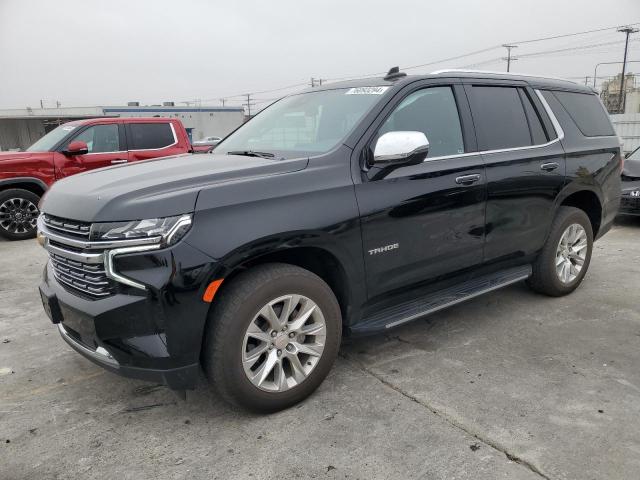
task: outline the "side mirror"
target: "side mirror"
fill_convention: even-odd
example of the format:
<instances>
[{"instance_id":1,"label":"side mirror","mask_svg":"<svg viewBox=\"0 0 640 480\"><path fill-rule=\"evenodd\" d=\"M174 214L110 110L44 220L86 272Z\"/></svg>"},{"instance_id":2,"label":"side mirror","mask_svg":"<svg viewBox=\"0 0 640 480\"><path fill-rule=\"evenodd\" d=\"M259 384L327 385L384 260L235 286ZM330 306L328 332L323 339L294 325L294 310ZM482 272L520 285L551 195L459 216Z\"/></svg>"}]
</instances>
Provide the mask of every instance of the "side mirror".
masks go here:
<instances>
[{"instance_id":1,"label":"side mirror","mask_svg":"<svg viewBox=\"0 0 640 480\"><path fill-rule=\"evenodd\" d=\"M76 155L83 155L88 153L88 146L85 142L79 141L71 141L68 145L64 153L71 156Z\"/></svg>"},{"instance_id":2,"label":"side mirror","mask_svg":"<svg viewBox=\"0 0 640 480\"><path fill-rule=\"evenodd\" d=\"M427 156L429 149L429 143L427 137L423 132L413 131L393 131L384 134L379 138L374 149L373 160L374 165L380 167L384 167L404 165L411 165L421 163Z\"/></svg>"}]
</instances>

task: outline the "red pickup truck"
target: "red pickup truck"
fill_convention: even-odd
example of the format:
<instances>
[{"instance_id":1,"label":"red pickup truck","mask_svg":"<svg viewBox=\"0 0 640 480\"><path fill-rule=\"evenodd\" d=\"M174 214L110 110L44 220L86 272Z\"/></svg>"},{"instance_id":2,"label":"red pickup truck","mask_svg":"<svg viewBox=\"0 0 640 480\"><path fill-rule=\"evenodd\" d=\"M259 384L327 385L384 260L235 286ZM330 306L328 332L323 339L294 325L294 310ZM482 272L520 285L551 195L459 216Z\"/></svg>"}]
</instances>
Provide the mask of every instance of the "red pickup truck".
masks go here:
<instances>
[{"instance_id":1,"label":"red pickup truck","mask_svg":"<svg viewBox=\"0 0 640 480\"><path fill-rule=\"evenodd\" d=\"M180 121L176 119L154 117L150 118L102 118L74 121L61 125L47 134L23 152L0 152L0 236L13 240L35 237L39 199L54 182L62 178L88 170L153 158L192 152L192 148L186 131Z\"/></svg>"}]
</instances>

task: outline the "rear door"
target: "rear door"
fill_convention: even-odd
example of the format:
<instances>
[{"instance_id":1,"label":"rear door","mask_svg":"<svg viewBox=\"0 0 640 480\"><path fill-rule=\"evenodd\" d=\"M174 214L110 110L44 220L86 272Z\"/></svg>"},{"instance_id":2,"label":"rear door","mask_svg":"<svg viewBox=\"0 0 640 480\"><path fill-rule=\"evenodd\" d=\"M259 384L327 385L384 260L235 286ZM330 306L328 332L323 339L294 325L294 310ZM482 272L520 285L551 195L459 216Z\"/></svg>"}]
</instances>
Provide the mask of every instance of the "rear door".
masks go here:
<instances>
[{"instance_id":1,"label":"rear door","mask_svg":"<svg viewBox=\"0 0 640 480\"><path fill-rule=\"evenodd\" d=\"M354 152L372 152L379 136L390 131L419 131L425 133L430 143L430 152L421 164L401 167L388 172L372 169L362 174L361 182L356 180L355 189L360 212L368 292L371 297L466 269L482 262L484 233L486 188L484 167L481 156L475 152L476 144L465 94L462 85L440 81L426 81L409 86L388 105L363 139L364 144Z\"/></svg>"},{"instance_id":2,"label":"rear door","mask_svg":"<svg viewBox=\"0 0 640 480\"><path fill-rule=\"evenodd\" d=\"M487 190L485 261L489 262L529 256L542 248L552 221L555 201L564 184L566 171L564 151L550 117L539 94L525 83L505 82L487 80L471 82L465 85L477 134L478 143L486 168Z\"/></svg>"},{"instance_id":3,"label":"rear door","mask_svg":"<svg viewBox=\"0 0 640 480\"><path fill-rule=\"evenodd\" d=\"M128 158L129 162L178 154L185 153L185 149L177 149L178 141L178 137L172 122L151 122L142 120L137 122L128 122L125 124L129 149Z\"/></svg>"},{"instance_id":4,"label":"rear door","mask_svg":"<svg viewBox=\"0 0 640 480\"><path fill-rule=\"evenodd\" d=\"M85 171L127 162L127 154L121 122L112 121L104 124L95 124L80 128L76 134L72 136L60 147L60 151L55 153L56 157L55 161L60 175L64 177ZM87 144L88 154L69 156L62 153L72 141L81 141Z\"/></svg>"}]
</instances>

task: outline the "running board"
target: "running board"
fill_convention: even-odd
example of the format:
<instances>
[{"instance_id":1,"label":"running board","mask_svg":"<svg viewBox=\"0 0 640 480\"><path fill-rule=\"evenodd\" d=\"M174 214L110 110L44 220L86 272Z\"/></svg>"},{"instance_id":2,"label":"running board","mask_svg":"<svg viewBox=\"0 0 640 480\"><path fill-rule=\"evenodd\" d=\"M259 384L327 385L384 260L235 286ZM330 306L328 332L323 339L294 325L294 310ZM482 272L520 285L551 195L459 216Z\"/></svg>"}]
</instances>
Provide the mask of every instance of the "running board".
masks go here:
<instances>
[{"instance_id":1,"label":"running board","mask_svg":"<svg viewBox=\"0 0 640 480\"><path fill-rule=\"evenodd\" d=\"M530 265L526 265L505 270L491 274L481 276L469 281L458 284L403 303L382 309L350 328L353 334L361 334L388 329L405 323L487 293L526 279L531 275L532 269Z\"/></svg>"}]
</instances>

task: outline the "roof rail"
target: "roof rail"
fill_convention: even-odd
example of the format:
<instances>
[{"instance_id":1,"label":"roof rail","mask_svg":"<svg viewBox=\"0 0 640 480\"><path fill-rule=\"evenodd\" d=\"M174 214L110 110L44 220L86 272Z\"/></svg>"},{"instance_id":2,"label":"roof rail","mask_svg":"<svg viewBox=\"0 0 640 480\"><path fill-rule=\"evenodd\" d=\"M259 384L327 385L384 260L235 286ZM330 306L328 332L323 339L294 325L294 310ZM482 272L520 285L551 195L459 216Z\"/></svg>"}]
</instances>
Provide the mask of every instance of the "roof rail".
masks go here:
<instances>
[{"instance_id":1,"label":"roof rail","mask_svg":"<svg viewBox=\"0 0 640 480\"><path fill-rule=\"evenodd\" d=\"M510 72L505 72L484 70L462 69L440 69L429 73L432 75L436 75L446 73L471 73L488 74L492 74L504 76L513 76L528 77L545 79L556 80L577 84L570 80L557 77L544 76L540 75L526 74Z\"/></svg>"}]
</instances>

